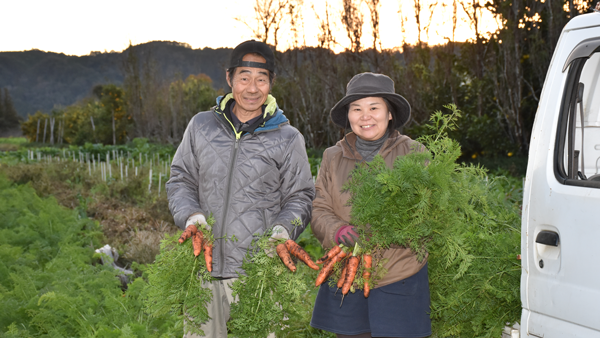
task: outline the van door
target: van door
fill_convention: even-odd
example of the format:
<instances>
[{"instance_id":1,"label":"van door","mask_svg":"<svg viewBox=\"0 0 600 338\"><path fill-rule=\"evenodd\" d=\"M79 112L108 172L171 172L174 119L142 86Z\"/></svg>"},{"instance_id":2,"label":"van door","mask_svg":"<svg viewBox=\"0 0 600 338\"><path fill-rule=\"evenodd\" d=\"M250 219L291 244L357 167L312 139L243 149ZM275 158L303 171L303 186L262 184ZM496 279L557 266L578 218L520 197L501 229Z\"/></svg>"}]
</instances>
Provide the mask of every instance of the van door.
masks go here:
<instances>
[{"instance_id":1,"label":"van door","mask_svg":"<svg viewBox=\"0 0 600 338\"><path fill-rule=\"evenodd\" d=\"M579 20L573 19L563 32L548 73L534 125L524 192L522 224L522 242L523 270L521 282L521 297L523 304L521 323L521 337L563 338L568 337L600 337L600 26L600 14L589 14Z\"/></svg>"}]
</instances>

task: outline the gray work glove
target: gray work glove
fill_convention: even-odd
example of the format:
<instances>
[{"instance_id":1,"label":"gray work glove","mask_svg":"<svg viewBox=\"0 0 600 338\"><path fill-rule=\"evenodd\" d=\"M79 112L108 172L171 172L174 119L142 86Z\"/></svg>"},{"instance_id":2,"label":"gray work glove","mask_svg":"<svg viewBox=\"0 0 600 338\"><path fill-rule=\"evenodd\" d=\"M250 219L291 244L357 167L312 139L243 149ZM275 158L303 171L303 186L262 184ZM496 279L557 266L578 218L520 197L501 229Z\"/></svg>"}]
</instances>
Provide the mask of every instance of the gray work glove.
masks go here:
<instances>
[{"instance_id":1,"label":"gray work glove","mask_svg":"<svg viewBox=\"0 0 600 338\"><path fill-rule=\"evenodd\" d=\"M265 253L270 257L274 257L275 253L275 243L279 239L283 239L285 240L290 239L289 233L288 232L283 226L279 225L275 225L272 230L271 238L269 239L273 244L274 245L270 248L265 250Z\"/></svg>"}]
</instances>

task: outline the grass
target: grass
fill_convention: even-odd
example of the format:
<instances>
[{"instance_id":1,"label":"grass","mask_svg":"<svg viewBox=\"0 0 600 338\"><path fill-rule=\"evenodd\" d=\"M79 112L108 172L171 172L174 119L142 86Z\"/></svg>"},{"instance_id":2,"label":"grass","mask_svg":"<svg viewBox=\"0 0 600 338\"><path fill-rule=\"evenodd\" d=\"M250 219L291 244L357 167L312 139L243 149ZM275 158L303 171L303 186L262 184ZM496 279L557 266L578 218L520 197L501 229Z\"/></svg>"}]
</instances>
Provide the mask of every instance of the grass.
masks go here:
<instances>
[{"instance_id":1,"label":"grass","mask_svg":"<svg viewBox=\"0 0 600 338\"><path fill-rule=\"evenodd\" d=\"M137 159L140 153L151 158L158 152L165 161L173 149L155 147L144 142L125 146L116 146L88 145L81 147L67 146L63 148L43 146L39 148L22 138L0 138L0 173L16 184L30 186L40 197L55 199L58 204L77 211L84 218L89 218L98 224L103 236L102 240L119 250L120 257L117 263L121 266L127 266L152 263L159 251L160 240L167 234L174 234L178 229L174 224L168 209L168 203L165 189L159 196L156 189L159 180L152 181L153 191L148 193L148 174L146 170L137 177L129 170L129 180L119 180L119 174L113 166L113 178L103 181L97 170L90 176L87 164L74 163L70 157L68 161L44 160L40 161L27 159L28 151L40 152L45 155L62 156L63 150L74 152L89 152L99 154L114 150L126 153L130 151ZM498 192L511 203L520 204L522 197L522 178L525 173L527 157L490 158L481 156L475 159L468 159L468 163L477 163L489 169L490 176L505 175ZM323 255L323 249L308 227L297 241L315 259ZM311 168L315 176L321 160L318 151L309 151ZM316 295L317 288L307 295L308 302L312 304ZM2 152L2 147L9 148L8 152ZM297 323L310 320L304 317ZM300 335L308 336L309 330ZM162 180L163 188L166 180ZM321 332L313 335L320 336Z\"/></svg>"},{"instance_id":2,"label":"grass","mask_svg":"<svg viewBox=\"0 0 600 338\"><path fill-rule=\"evenodd\" d=\"M27 139L23 137L11 137L7 138L0 138L0 152L13 151L19 150L20 147L26 144L27 144Z\"/></svg>"},{"instance_id":3,"label":"grass","mask_svg":"<svg viewBox=\"0 0 600 338\"><path fill-rule=\"evenodd\" d=\"M20 145L28 143L27 139L24 137L11 137L7 138L0 138L0 144L13 144Z\"/></svg>"},{"instance_id":4,"label":"grass","mask_svg":"<svg viewBox=\"0 0 600 338\"><path fill-rule=\"evenodd\" d=\"M4 175L11 181L20 185L26 184L32 187L40 197L54 197L60 205L73 209L78 209L84 215L99 222L107 243L116 248L120 255L119 262L120 266L131 265L134 261L141 264L153 262L158 250L159 242L166 233L172 234L178 229L174 224L168 209L168 203L164 189L159 196L155 190L149 195L148 190L148 176L142 175L125 180L113 179L103 181L99 175L89 175L87 167L71 161L46 163L18 163L11 165L0 165L0 174Z\"/></svg>"}]
</instances>

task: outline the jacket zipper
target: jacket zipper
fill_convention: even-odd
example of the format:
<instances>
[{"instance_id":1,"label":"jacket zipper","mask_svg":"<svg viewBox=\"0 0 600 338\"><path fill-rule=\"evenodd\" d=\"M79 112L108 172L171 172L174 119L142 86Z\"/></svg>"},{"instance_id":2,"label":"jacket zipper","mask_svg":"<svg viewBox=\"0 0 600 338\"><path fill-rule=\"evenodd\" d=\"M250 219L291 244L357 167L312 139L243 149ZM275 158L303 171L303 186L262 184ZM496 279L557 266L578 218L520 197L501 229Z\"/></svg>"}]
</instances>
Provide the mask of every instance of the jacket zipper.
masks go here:
<instances>
[{"instance_id":1,"label":"jacket zipper","mask_svg":"<svg viewBox=\"0 0 600 338\"><path fill-rule=\"evenodd\" d=\"M225 199L223 207L222 221L223 223L221 227L221 234L218 236L228 235L225 228L229 202L230 197L231 183L233 175L233 169L237 159L237 155L240 139L241 141L241 132L237 133L234 126L224 114L223 116L225 119L231 126L233 130L235 138L234 145L232 152L229 169L228 176L227 186L225 194ZM224 271L224 249L225 245L220 245L219 251L220 255L219 259L220 269L219 273L222 274ZM224 244L229 238L224 238ZM226 125L222 120L221 122Z\"/></svg>"},{"instance_id":2,"label":"jacket zipper","mask_svg":"<svg viewBox=\"0 0 600 338\"><path fill-rule=\"evenodd\" d=\"M234 144L234 149L233 149L230 163L229 174L226 192L225 197L225 202L223 206L223 215L222 217L223 223L221 236L223 236L223 231L227 236L227 232L225 230L226 220L229 204L231 185L233 175L232 171L237 158L237 154L239 142L239 140L237 137ZM221 274L224 269L224 245L220 245L220 258ZM224 238L225 242L230 239Z\"/></svg>"}]
</instances>

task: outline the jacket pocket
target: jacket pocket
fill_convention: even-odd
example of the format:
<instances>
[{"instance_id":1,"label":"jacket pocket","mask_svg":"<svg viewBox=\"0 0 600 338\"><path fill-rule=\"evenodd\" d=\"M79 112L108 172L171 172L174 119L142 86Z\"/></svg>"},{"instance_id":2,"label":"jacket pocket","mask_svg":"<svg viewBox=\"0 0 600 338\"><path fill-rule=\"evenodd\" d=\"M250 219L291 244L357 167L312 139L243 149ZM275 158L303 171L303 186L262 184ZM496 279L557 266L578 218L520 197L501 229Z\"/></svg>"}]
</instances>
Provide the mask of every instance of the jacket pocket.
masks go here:
<instances>
[{"instance_id":1,"label":"jacket pocket","mask_svg":"<svg viewBox=\"0 0 600 338\"><path fill-rule=\"evenodd\" d=\"M385 293L391 294L404 295L408 296L413 295L417 293L420 280L416 278L419 273L400 281L378 288L380 290Z\"/></svg>"}]
</instances>

